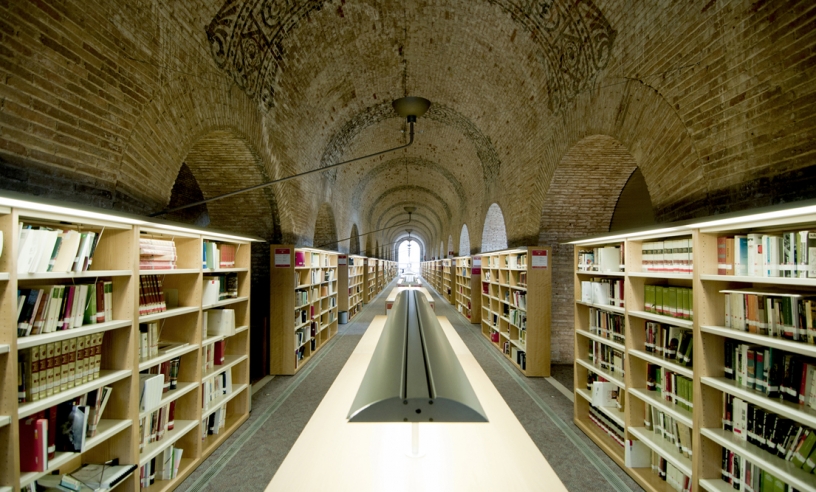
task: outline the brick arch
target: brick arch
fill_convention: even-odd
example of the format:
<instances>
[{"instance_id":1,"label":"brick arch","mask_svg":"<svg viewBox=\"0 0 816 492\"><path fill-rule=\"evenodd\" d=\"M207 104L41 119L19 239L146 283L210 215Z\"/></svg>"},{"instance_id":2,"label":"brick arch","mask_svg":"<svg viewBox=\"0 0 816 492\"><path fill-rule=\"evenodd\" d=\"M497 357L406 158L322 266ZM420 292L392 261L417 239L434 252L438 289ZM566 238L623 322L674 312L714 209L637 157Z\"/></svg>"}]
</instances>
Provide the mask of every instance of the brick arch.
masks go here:
<instances>
[{"instance_id":1,"label":"brick arch","mask_svg":"<svg viewBox=\"0 0 816 492\"><path fill-rule=\"evenodd\" d=\"M409 241L408 235L404 233L398 237L394 241L394 258L398 260L398 256L399 248L403 243ZM410 240L416 242L420 247L419 256L421 262L423 257L424 258L426 250L426 246L422 238L412 234Z\"/></svg>"},{"instance_id":2,"label":"brick arch","mask_svg":"<svg viewBox=\"0 0 816 492\"><path fill-rule=\"evenodd\" d=\"M200 188L203 198L207 199L223 194L224 190L238 189L268 181L268 177L256 152L243 136L228 130L214 130L198 139L190 148L181 167L187 166ZM206 205L212 227L232 230L240 230L273 241L279 236L276 200L271 189L266 188L211 202ZM179 176L183 175L180 169Z\"/></svg>"},{"instance_id":3,"label":"brick arch","mask_svg":"<svg viewBox=\"0 0 816 492\"><path fill-rule=\"evenodd\" d=\"M565 153L551 179L547 197L540 213L540 228L538 243L552 247L552 266L553 284L552 297L553 323L551 331L552 354L553 360L562 361L571 360L574 351L573 338L573 246L561 243L579 237L608 231L620 193L637 167L636 159L619 140L607 135L590 135L579 141Z\"/></svg>"},{"instance_id":4,"label":"brick arch","mask_svg":"<svg viewBox=\"0 0 816 492\"><path fill-rule=\"evenodd\" d=\"M168 208L172 208L182 206L186 204L204 200L204 196L201 190L197 180L191 169L186 163L182 163L175 182L174 183ZM166 215L166 219L195 224L201 227L205 227L210 224L210 218L206 203L202 205L191 207L172 213Z\"/></svg>"},{"instance_id":5,"label":"brick arch","mask_svg":"<svg viewBox=\"0 0 816 492\"><path fill-rule=\"evenodd\" d=\"M471 253L469 232L468 231L467 224L463 224L460 234L459 246L459 250L458 254L464 256L470 255Z\"/></svg>"},{"instance_id":6,"label":"brick arch","mask_svg":"<svg viewBox=\"0 0 816 492\"><path fill-rule=\"evenodd\" d=\"M338 246L337 242L338 240L334 215L331 205L324 203L319 207L315 222L312 246L335 250Z\"/></svg>"},{"instance_id":7,"label":"brick arch","mask_svg":"<svg viewBox=\"0 0 816 492\"><path fill-rule=\"evenodd\" d=\"M452 219L452 215L450 204L440 195L434 191L423 186L415 185L401 185L382 190L377 198L371 204L368 209L366 216L367 221L375 230L379 225L371 220L377 210L381 207L389 207L395 202L408 202L417 207L419 211L429 208L434 211L434 215L441 215L446 224Z\"/></svg>"},{"instance_id":8,"label":"brick arch","mask_svg":"<svg viewBox=\"0 0 816 492\"><path fill-rule=\"evenodd\" d=\"M485 219L482 233L481 252L487 252L505 249L508 247L507 232L503 213L501 208L497 203L493 203L488 209Z\"/></svg>"},{"instance_id":9,"label":"brick arch","mask_svg":"<svg viewBox=\"0 0 816 492\"><path fill-rule=\"evenodd\" d=\"M375 256L379 258L380 256L380 251L379 240L375 240L375 244L374 251Z\"/></svg>"},{"instance_id":10,"label":"brick arch","mask_svg":"<svg viewBox=\"0 0 816 492\"><path fill-rule=\"evenodd\" d=\"M393 204L386 209L379 215L374 223L376 229L383 227L387 227L392 223L403 221L407 221L407 215L404 211L404 207L412 205L417 206L416 202L408 201L401 201ZM441 233L443 222L434 209L427 207L418 207L417 211L414 212L411 217L412 222L423 221L431 229L436 233Z\"/></svg>"},{"instance_id":11,"label":"brick arch","mask_svg":"<svg viewBox=\"0 0 816 492\"><path fill-rule=\"evenodd\" d=\"M360 255L360 241L358 229L356 224L353 223L350 235L349 252L351 254L355 254Z\"/></svg>"},{"instance_id":12,"label":"brick arch","mask_svg":"<svg viewBox=\"0 0 816 492\"><path fill-rule=\"evenodd\" d=\"M451 234L449 234L448 241L447 249L445 253L446 253L446 256L452 252L453 256L456 256L456 252L454 248L453 238Z\"/></svg>"}]
</instances>

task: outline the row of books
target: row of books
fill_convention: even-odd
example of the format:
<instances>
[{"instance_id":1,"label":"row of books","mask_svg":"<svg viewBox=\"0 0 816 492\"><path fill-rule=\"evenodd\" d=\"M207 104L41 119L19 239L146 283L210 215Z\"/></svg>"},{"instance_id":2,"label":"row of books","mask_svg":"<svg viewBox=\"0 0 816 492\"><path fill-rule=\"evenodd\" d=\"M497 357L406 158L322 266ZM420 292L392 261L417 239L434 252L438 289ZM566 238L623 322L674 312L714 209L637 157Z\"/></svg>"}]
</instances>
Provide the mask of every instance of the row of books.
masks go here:
<instances>
[{"instance_id":1,"label":"row of books","mask_svg":"<svg viewBox=\"0 0 816 492\"><path fill-rule=\"evenodd\" d=\"M202 321L202 326L203 338L210 336L222 336L227 337L235 335L236 331L235 309L222 308L224 309L209 309L203 312Z\"/></svg>"},{"instance_id":2,"label":"row of books","mask_svg":"<svg viewBox=\"0 0 816 492\"><path fill-rule=\"evenodd\" d=\"M237 273L225 273L227 274L203 275L202 306L208 306L227 299L233 299L238 297L238 277Z\"/></svg>"},{"instance_id":3,"label":"row of books","mask_svg":"<svg viewBox=\"0 0 816 492\"><path fill-rule=\"evenodd\" d=\"M167 311L167 303L161 277L156 275L140 275L139 280L139 315L142 316Z\"/></svg>"},{"instance_id":4,"label":"row of books","mask_svg":"<svg viewBox=\"0 0 816 492\"><path fill-rule=\"evenodd\" d=\"M526 296L527 296L526 292L516 290L511 291L505 291L504 296L504 300L508 303L517 308L526 310Z\"/></svg>"},{"instance_id":5,"label":"row of books","mask_svg":"<svg viewBox=\"0 0 816 492\"><path fill-rule=\"evenodd\" d=\"M220 243L209 241L203 241L202 268L213 270L219 268L235 268L236 247L232 244Z\"/></svg>"},{"instance_id":6,"label":"row of books","mask_svg":"<svg viewBox=\"0 0 816 492\"><path fill-rule=\"evenodd\" d=\"M509 342L510 341L505 341L502 349L504 354L506 355L519 366L522 370L526 370L526 351Z\"/></svg>"},{"instance_id":7,"label":"row of books","mask_svg":"<svg viewBox=\"0 0 816 492\"><path fill-rule=\"evenodd\" d=\"M226 420L227 410L224 405L208 416L202 419L201 430L201 435L202 441L206 440L207 436L212 435L218 435L226 426Z\"/></svg>"},{"instance_id":8,"label":"row of books","mask_svg":"<svg viewBox=\"0 0 816 492\"><path fill-rule=\"evenodd\" d=\"M202 369L205 374L213 370L217 366L223 365L226 359L226 340L220 340L202 347Z\"/></svg>"},{"instance_id":9,"label":"row of books","mask_svg":"<svg viewBox=\"0 0 816 492\"><path fill-rule=\"evenodd\" d=\"M589 340L589 348L588 355L589 359L595 366L607 371L614 376L624 377L624 365L625 355L623 351L617 349L597 341Z\"/></svg>"},{"instance_id":10,"label":"row of books","mask_svg":"<svg viewBox=\"0 0 816 492\"><path fill-rule=\"evenodd\" d=\"M602 309L593 308L589 308L589 329L590 333L594 334L618 343L625 343L625 316L609 312Z\"/></svg>"},{"instance_id":11,"label":"row of books","mask_svg":"<svg viewBox=\"0 0 816 492\"><path fill-rule=\"evenodd\" d=\"M18 289L17 302L17 329L18 337L22 337L71 329L90 324L102 323L113 320L112 308L113 290L113 281L99 281L91 284L41 286L28 289Z\"/></svg>"},{"instance_id":12,"label":"row of books","mask_svg":"<svg viewBox=\"0 0 816 492\"><path fill-rule=\"evenodd\" d=\"M659 392L662 399L688 411L692 411L693 405L693 383L692 379L678 374L659 365L647 363L647 390Z\"/></svg>"},{"instance_id":13,"label":"row of books","mask_svg":"<svg viewBox=\"0 0 816 492\"><path fill-rule=\"evenodd\" d=\"M624 429L599 409L589 404L589 420L595 424L599 428L615 442L622 447L624 446Z\"/></svg>"},{"instance_id":14,"label":"row of books","mask_svg":"<svg viewBox=\"0 0 816 492\"><path fill-rule=\"evenodd\" d=\"M718 275L796 278L816 278L816 231L785 231L780 234L766 234L756 233L717 238Z\"/></svg>"},{"instance_id":15,"label":"row of books","mask_svg":"<svg viewBox=\"0 0 816 492\"><path fill-rule=\"evenodd\" d=\"M229 368L220 373L202 380L202 410L206 412L208 410L217 403L220 398L224 396L232 393L233 388L231 370Z\"/></svg>"},{"instance_id":16,"label":"row of books","mask_svg":"<svg viewBox=\"0 0 816 492\"><path fill-rule=\"evenodd\" d=\"M335 278L335 268L323 270L321 269L314 269L309 271L310 284L318 284L326 282L332 282Z\"/></svg>"},{"instance_id":17,"label":"row of books","mask_svg":"<svg viewBox=\"0 0 816 492\"><path fill-rule=\"evenodd\" d=\"M652 451L651 456L651 467L652 473L656 475L670 486L674 490L678 492L691 492L692 488L692 484L691 477L686 475L673 464L664 457L656 452Z\"/></svg>"},{"instance_id":18,"label":"row of books","mask_svg":"<svg viewBox=\"0 0 816 492\"><path fill-rule=\"evenodd\" d=\"M816 297L810 299L801 294L785 293L741 289L720 291L724 296L725 318L725 327L741 331L812 344L816 344Z\"/></svg>"},{"instance_id":19,"label":"row of books","mask_svg":"<svg viewBox=\"0 0 816 492\"><path fill-rule=\"evenodd\" d=\"M176 269L178 257L174 241L170 240L155 239L144 237L139 237L140 270L169 270Z\"/></svg>"},{"instance_id":20,"label":"row of books","mask_svg":"<svg viewBox=\"0 0 816 492\"><path fill-rule=\"evenodd\" d=\"M686 458L690 458L693 454L692 437L692 429L653 405L645 404L644 424L647 429L651 430L658 441L662 440L667 442Z\"/></svg>"},{"instance_id":21,"label":"row of books","mask_svg":"<svg viewBox=\"0 0 816 492\"><path fill-rule=\"evenodd\" d=\"M71 400L63 402L25 418L19 420L19 430L20 464L22 472L41 472L48 469L48 461L55 458L57 452L84 452L86 440L95 436L100 420L112 393L112 387L103 387Z\"/></svg>"},{"instance_id":22,"label":"row of books","mask_svg":"<svg viewBox=\"0 0 816 492\"><path fill-rule=\"evenodd\" d=\"M816 360L777 349L737 342L726 339L724 345L724 369L725 377L736 381L738 386L758 391L771 398L779 398L794 403L816 409Z\"/></svg>"},{"instance_id":23,"label":"row of books","mask_svg":"<svg viewBox=\"0 0 816 492\"><path fill-rule=\"evenodd\" d=\"M797 492L794 487L786 483L780 478L761 468L728 448L722 447L722 465L721 474L722 480L731 485L734 490L741 490L757 492Z\"/></svg>"},{"instance_id":24,"label":"row of books","mask_svg":"<svg viewBox=\"0 0 816 492\"><path fill-rule=\"evenodd\" d=\"M816 443L816 432L812 429L802 425L792 420L778 415L727 393L723 393L723 409L722 426L725 431L730 431L739 438L787 461L791 461L796 468L801 468L812 473L816 459L814 447Z\"/></svg>"},{"instance_id":25,"label":"row of books","mask_svg":"<svg viewBox=\"0 0 816 492\"><path fill-rule=\"evenodd\" d=\"M18 351L18 403L36 401L98 378L101 365L102 344L104 333L97 333L40 345Z\"/></svg>"},{"instance_id":26,"label":"row of books","mask_svg":"<svg viewBox=\"0 0 816 492\"><path fill-rule=\"evenodd\" d=\"M670 240L646 242L642 243L641 256L641 263L642 271L647 272L692 273L693 255L692 238L674 239Z\"/></svg>"},{"instance_id":27,"label":"row of books","mask_svg":"<svg viewBox=\"0 0 816 492\"><path fill-rule=\"evenodd\" d=\"M148 444L161 441L166 435L170 431L174 429L174 420L176 399L166 404L158 406L139 418L140 442L138 447L142 453Z\"/></svg>"},{"instance_id":28,"label":"row of books","mask_svg":"<svg viewBox=\"0 0 816 492\"><path fill-rule=\"evenodd\" d=\"M168 481L177 477L184 449L171 446L164 449L162 452L140 468L140 490L144 490L155 484L157 480L164 481Z\"/></svg>"},{"instance_id":29,"label":"row of books","mask_svg":"<svg viewBox=\"0 0 816 492\"><path fill-rule=\"evenodd\" d=\"M581 298L582 302L599 305L620 307L624 307L624 279L593 278L592 280L581 281Z\"/></svg>"},{"instance_id":30,"label":"row of books","mask_svg":"<svg viewBox=\"0 0 816 492\"><path fill-rule=\"evenodd\" d=\"M326 267L330 266L329 261L329 254L323 254L323 261L321 265L321 254L316 252L312 252L297 250L295 252L295 267L304 267L308 265L310 267ZM372 266L376 269L376 265Z\"/></svg>"},{"instance_id":31,"label":"row of books","mask_svg":"<svg viewBox=\"0 0 816 492\"><path fill-rule=\"evenodd\" d=\"M645 350L658 356L681 365L691 367L693 360L693 333L691 329L677 327L662 323L647 321L645 324Z\"/></svg>"},{"instance_id":32,"label":"row of books","mask_svg":"<svg viewBox=\"0 0 816 492\"><path fill-rule=\"evenodd\" d=\"M649 285L644 285L644 311L657 314L687 320L693 320L693 297L691 288L671 286Z\"/></svg>"},{"instance_id":33,"label":"row of books","mask_svg":"<svg viewBox=\"0 0 816 492\"><path fill-rule=\"evenodd\" d=\"M620 246L613 246L597 247L586 250L579 250L578 255L578 271L599 272L613 273L625 271L625 262L624 258L625 252L625 248L622 243Z\"/></svg>"},{"instance_id":34,"label":"row of books","mask_svg":"<svg viewBox=\"0 0 816 492\"><path fill-rule=\"evenodd\" d=\"M519 309L511 308L508 312L507 316L511 323L517 327L522 330L526 329L527 316L525 311ZM468 310L470 307L470 303L468 300Z\"/></svg>"},{"instance_id":35,"label":"row of books","mask_svg":"<svg viewBox=\"0 0 816 492\"><path fill-rule=\"evenodd\" d=\"M614 383L607 381L593 373L590 373L593 377L588 378L588 387L591 393L591 404L596 407L612 407L619 411L625 411L625 390L619 387Z\"/></svg>"},{"instance_id":36,"label":"row of books","mask_svg":"<svg viewBox=\"0 0 816 492\"><path fill-rule=\"evenodd\" d=\"M20 223L18 245L17 274L56 272L80 272L87 271L92 264L94 253L98 245L101 233L88 231L82 232L71 229L63 230L49 227L28 225Z\"/></svg>"}]
</instances>

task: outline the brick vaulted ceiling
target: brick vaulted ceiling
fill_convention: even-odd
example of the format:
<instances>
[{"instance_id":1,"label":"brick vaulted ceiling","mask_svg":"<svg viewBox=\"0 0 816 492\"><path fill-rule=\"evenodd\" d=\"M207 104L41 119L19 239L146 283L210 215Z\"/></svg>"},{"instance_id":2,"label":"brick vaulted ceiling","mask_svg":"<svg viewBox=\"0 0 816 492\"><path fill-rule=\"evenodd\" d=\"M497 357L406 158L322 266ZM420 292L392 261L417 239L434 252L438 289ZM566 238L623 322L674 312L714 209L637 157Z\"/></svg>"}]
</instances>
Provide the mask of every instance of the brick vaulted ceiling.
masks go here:
<instances>
[{"instance_id":1,"label":"brick vaulted ceiling","mask_svg":"<svg viewBox=\"0 0 816 492\"><path fill-rule=\"evenodd\" d=\"M431 110L417 122L416 142L410 148L284 184L209 208L213 225L250 232L274 240L311 244L326 231L316 230L319 217L333 217L338 249L348 250L352 230L359 231L361 251L405 237L404 225L370 235L365 234L406 221L405 206L417 207L410 227L429 251L452 238L455 250L464 224L468 226L470 250L480 251L486 211L496 202L502 209L510 245L538 242L542 223L568 234L582 208L588 194L601 193L613 204L620 187L571 186L570 181L590 181L608 170L640 168L658 219L672 219L719 211L725 201L788 200L796 197L774 189L774 182L809 179L814 125L813 30L816 9L811 1L788 2L599 0L157 0L0 0L0 170L4 187L147 213L166 207L183 164L205 197L405 144L407 127L391 108L392 100L409 94L431 99ZM565 211L563 219L541 216L547 210ZM585 172L569 172L577 155Z\"/></svg>"}]
</instances>

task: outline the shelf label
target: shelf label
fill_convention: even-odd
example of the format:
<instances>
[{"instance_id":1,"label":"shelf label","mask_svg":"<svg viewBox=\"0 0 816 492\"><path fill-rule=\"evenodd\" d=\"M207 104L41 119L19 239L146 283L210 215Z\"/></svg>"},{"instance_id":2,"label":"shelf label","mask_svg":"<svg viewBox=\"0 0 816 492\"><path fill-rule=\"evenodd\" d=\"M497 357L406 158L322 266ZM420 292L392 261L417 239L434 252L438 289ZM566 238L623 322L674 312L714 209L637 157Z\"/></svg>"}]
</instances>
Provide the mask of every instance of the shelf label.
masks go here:
<instances>
[{"instance_id":1,"label":"shelf label","mask_svg":"<svg viewBox=\"0 0 816 492\"><path fill-rule=\"evenodd\" d=\"M548 261L547 250L531 250L532 260L531 264L532 268L548 268Z\"/></svg>"},{"instance_id":2,"label":"shelf label","mask_svg":"<svg viewBox=\"0 0 816 492\"><path fill-rule=\"evenodd\" d=\"M291 249L287 248L275 248L275 268L287 268L291 266Z\"/></svg>"},{"instance_id":3,"label":"shelf label","mask_svg":"<svg viewBox=\"0 0 816 492\"><path fill-rule=\"evenodd\" d=\"M480 275L481 273L481 256L474 256L473 259L472 271L471 275Z\"/></svg>"},{"instance_id":4,"label":"shelf label","mask_svg":"<svg viewBox=\"0 0 816 492\"><path fill-rule=\"evenodd\" d=\"M339 255L338 258L338 265L346 265L347 263L347 255Z\"/></svg>"}]
</instances>

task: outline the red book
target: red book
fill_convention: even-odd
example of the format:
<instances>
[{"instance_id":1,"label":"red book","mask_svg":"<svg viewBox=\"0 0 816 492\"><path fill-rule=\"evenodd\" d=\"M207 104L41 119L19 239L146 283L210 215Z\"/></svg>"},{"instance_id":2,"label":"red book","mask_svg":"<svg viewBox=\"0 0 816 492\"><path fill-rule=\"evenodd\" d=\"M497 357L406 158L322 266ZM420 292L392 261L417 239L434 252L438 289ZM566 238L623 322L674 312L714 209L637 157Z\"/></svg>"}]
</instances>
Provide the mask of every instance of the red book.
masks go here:
<instances>
[{"instance_id":1,"label":"red book","mask_svg":"<svg viewBox=\"0 0 816 492\"><path fill-rule=\"evenodd\" d=\"M225 340L220 340L214 343L214 361L215 365L223 365L225 358Z\"/></svg>"},{"instance_id":2,"label":"red book","mask_svg":"<svg viewBox=\"0 0 816 492\"><path fill-rule=\"evenodd\" d=\"M174 426L174 420L175 406L176 400L170 401L168 415L167 430L173 430Z\"/></svg>"},{"instance_id":3,"label":"red book","mask_svg":"<svg viewBox=\"0 0 816 492\"><path fill-rule=\"evenodd\" d=\"M105 323L105 312L104 305L105 307L104 290L104 282L99 280L96 284L96 306L97 310L96 317L96 323Z\"/></svg>"},{"instance_id":4,"label":"red book","mask_svg":"<svg viewBox=\"0 0 816 492\"><path fill-rule=\"evenodd\" d=\"M727 257L726 248L726 237L717 237L717 257L718 269L717 273L720 275L726 275L728 272L726 266L726 255Z\"/></svg>"},{"instance_id":5,"label":"red book","mask_svg":"<svg viewBox=\"0 0 816 492\"><path fill-rule=\"evenodd\" d=\"M22 472L43 472L47 470L48 464L48 419L38 418L32 418L20 420L19 427L20 459L20 468Z\"/></svg>"},{"instance_id":6,"label":"red book","mask_svg":"<svg viewBox=\"0 0 816 492\"><path fill-rule=\"evenodd\" d=\"M63 318L61 324L61 329L66 330L71 328L72 311L73 303L76 287L74 286L68 286L66 289L65 299L66 299L63 311Z\"/></svg>"}]
</instances>

